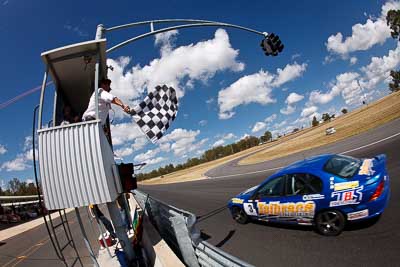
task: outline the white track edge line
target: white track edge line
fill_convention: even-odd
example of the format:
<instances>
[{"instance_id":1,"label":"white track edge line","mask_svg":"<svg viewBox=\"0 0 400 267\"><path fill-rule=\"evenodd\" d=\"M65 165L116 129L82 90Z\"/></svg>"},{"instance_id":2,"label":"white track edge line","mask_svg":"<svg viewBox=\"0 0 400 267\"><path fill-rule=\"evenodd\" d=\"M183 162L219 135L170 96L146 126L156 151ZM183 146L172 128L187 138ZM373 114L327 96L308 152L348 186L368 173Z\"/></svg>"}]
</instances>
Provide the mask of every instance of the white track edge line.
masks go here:
<instances>
[{"instance_id":1,"label":"white track edge line","mask_svg":"<svg viewBox=\"0 0 400 267\"><path fill-rule=\"evenodd\" d=\"M210 179L214 179L231 177L238 176L253 174L265 172L280 169L286 167L284 166L280 166L282 167L278 167L267 169L251 172L243 173L239 174L235 174L220 176L213 177L207 176L206 177ZM351 152L368 147L382 142L400 135L400 133L397 133L390 136L374 142L369 144L358 147L344 152L338 153L339 154L345 154Z\"/></svg>"}]
</instances>

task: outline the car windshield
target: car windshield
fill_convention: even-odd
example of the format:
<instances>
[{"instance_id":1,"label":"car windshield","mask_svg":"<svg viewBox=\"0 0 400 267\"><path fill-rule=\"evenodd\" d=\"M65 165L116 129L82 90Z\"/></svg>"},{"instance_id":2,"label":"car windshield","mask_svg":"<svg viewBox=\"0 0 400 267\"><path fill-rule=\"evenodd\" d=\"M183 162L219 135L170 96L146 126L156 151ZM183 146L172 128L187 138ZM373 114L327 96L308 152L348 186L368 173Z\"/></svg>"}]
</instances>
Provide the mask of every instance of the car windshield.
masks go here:
<instances>
[{"instance_id":1,"label":"car windshield","mask_svg":"<svg viewBox=\"0 0 400 267\"><path fill-rule=\"evenodd\" d=\"M352 157L339 155L334 156L328 160L324 167L324 171L345 178L350 178L356 173L359 168L361 164L361 160Z\"/></svg>"}]
</instances>

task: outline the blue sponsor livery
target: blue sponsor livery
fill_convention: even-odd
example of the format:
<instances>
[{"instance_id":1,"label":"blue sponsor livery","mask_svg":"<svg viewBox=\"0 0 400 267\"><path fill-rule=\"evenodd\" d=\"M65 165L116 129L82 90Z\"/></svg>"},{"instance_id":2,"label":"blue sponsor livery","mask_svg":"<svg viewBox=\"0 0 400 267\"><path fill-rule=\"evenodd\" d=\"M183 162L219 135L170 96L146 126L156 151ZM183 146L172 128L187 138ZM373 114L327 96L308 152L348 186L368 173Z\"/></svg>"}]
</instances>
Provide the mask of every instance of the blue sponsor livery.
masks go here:
<instances>
[{"instance_id":1,"label":"blue sponsor livery","mask_svg":"<svg viewBox=\"0 0 400 267\"><path fill-rule=\"evenodd\" d=\"M277 172L258 185L248 189L231 199L228 205L234 219L238 222L243 224L252 219L297 224L314 225L319 233L329 236L340 235L347 222L364 220L376 217L383 213L389 198L389 178L386 168L386 156L382 154L370 159L362 159L341 155L326 154L313 157L294 163Z\"/></svg>"}]
</instances>

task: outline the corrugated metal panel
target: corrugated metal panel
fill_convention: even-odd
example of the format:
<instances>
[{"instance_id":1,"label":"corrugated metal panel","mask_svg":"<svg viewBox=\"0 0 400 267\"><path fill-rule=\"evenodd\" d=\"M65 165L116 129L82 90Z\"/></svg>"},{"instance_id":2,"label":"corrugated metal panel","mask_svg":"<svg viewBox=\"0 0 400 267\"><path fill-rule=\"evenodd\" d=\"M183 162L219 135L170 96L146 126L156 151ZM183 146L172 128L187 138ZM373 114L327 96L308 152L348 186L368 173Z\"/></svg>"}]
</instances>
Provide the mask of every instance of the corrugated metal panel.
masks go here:
<instances>
[{"instance_id":1,"label":"corrugated metal panel","mask_svg":"<svg viewBox=\"0 0 400 267\"><path fill-rule=\"evenodd\" d=\"M115 170L115 164L111 148L107 141L99 121L86 122L44 129L38 131L39 139L39 159L40 173L44 199L48 210L83 206L108 202L115 200L120 189L119 178L118 174Z\"/></svg>"}]
</instances>

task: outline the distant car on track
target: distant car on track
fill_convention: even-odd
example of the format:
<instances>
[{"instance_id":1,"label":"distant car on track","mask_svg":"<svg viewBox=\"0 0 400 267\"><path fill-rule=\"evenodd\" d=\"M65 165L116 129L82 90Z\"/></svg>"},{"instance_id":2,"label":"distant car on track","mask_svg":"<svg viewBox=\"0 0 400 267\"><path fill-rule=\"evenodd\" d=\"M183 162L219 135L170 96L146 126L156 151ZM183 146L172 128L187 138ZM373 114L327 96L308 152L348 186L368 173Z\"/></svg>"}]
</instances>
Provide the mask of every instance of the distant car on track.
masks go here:
<instances>
[{"instance_id":1,"label":"distant car on track","mask_svg":"<svg viewBox=\"0 0 400 267\"><path fill-rule=\"evenodd\" d=\"M386 156L382 154L370 159L359 159L347 156L327 154L313 157L294 163L275 173L260 184L245 191L230 200L228 206L234 219L239 223L243 224L252 219L294 224L314 225L320 234L328 236L339 235L343 230L347 222L364 220L380 216L386 207L389 197L389 178L386 168Z\"/></svg>"},{"instance_id":2,"label":"distant car on track","mask_svg":"<svg viewBox=\"0 0 400 267\"><path fill-rule=\"evenodd\" d=\"M334 127L331 127L327 128L325 132L326 132L326 135L331 135L335 133L336 133L336 129Z\"/></svg>"}]
</instances>

